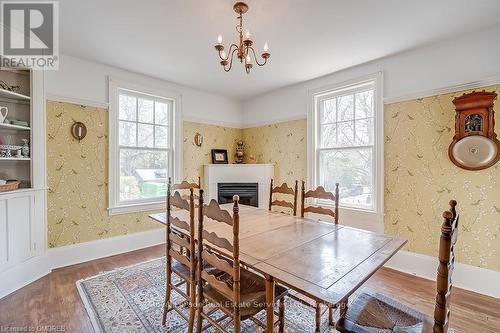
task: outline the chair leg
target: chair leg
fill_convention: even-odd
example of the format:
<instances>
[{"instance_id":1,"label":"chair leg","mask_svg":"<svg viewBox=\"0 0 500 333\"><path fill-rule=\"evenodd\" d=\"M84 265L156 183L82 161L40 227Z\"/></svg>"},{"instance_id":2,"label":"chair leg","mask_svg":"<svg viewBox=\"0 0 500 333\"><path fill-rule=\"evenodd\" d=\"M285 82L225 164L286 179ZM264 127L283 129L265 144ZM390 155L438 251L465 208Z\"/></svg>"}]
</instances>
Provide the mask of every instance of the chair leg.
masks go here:
<instances>
[{"instance_id":1,"label":"chair leg","mask_svg":"<svg viewBox=\"0 0 500 333\"><path fill-rule=\"evenodd\" d=\"M316 305L315 309L316 311L316 320L315 318L316 324L315 322L316 326L315 332L318 333L321 331L321 308L320 303L317 302Z\"/></svg>"},{"instance_id":2,"label":"chair leg","mask_svg":"<svg viewBox=\"0 0 500 333\"><path fill-rule=\"evenodd\" d=\"M188 333L193 333L195 317L196 313L196 294L195 290L196 286L194 283L189 283L188 282L189 286L188 290L190 291L189 314Z\"/></svg>"},{"instance_id":3,"label":"chair leg","mask_svg":"<svg viewBox=\"0 0 500 333\"><path fill-rule=\"evenodd\" d=\"M279 301L279 333L284 333L285 315L285 308L284 297L282 297Z\"/></svg>"},{"instance_id":4,"label":"chair leg","mask_svg":"<svg viewBox=\"0 0 500 333\"><path fill-rule=\"evenodd\" d=\"M166 324L167 314L169 310L169 308L168 310L170 300L171 292L170 272L168 270L167 272L166 290L165 299L163 313L162 321L162 325L165 326Z\"/></svg>"},{"instance_id":5,"label":"chair leg","mask_svg":"<svg viewBox=\"0 0 500 333\"><path fill-rule=\"evenodd\" d=\"M330 328L334 328L335 326L335 322L333 318L333 311L334 311L333 307L329 305L328 307L329 309L329 324Z\"/></svg>"}]
</instances>

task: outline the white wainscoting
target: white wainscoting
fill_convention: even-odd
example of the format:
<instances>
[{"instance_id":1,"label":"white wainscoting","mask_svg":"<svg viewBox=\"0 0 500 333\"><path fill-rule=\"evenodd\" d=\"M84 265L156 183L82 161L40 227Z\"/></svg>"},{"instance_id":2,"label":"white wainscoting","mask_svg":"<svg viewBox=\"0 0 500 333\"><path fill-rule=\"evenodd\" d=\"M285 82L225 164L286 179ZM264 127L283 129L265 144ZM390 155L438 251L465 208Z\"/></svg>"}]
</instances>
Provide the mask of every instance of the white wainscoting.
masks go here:
<instances>
[{"instance_id":1,"label":"white wainscoting","mask_svg":"<svg viewBox=\"0 0 500 333\"><path fill-rule=\"evenodd\" d=\"M163 228L121 236L114 237L72 245L65 246L49 249L42 255L14 266L2 273L2 281L0 284L0 298L5 296L50 273L53 269L72 265L110 256L153 246L163 244L165 239L165 230Z\"/></svg>"},{"instance_id":2,"label":"white wainscoting","mask_svg":"<svg viewBox=\"0 0 500 333\"><path fill-rule=\"evenodd\" d=\"M500 272L460 263L455 262L454 272L452 278L453 286L497 298L500 298L500 288L498 282L500 279ZM399 251L396 255L385 264L385 266L396 270L434 281L436 280L438 264L438 258L406 251Z\"/></svg>"}]
</instances>

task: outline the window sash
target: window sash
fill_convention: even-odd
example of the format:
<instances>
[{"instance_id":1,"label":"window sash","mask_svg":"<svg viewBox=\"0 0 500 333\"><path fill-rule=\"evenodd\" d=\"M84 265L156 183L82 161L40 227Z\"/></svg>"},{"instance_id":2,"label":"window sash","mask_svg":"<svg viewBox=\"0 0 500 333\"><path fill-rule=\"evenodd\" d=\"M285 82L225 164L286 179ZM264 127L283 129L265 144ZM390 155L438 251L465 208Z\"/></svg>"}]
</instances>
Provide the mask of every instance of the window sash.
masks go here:
<instances>
[{"instance_id":1,"label":"window sash","mask_svg":"<svg viewBox=\"0 0 500 333\"><path fill-rule=\"evenodd\" d=\"M372 166L370 170L371 185L372 189L371 192L373 200L372 199L371 205L361 206L362 205L350 204L339 201L339 206L345 208L350 208L360 210L371 211L375 211L376 209L377 192L375 167L376 165L376 150L374 145L367 145L365 146L346 147L330 148L317 148L315 155L316 167L315 176L315 183L322 185L320 181L322 176L321 169L320 158L322 152L348 151L367 150L367 149L371 150L372 162ZM323 200L319 199L318 202L320 205L331 206L335 205L329 200Z\"/></svg>"},{"instance_id":2,"label":"window sash","mask_svg":"<svg viewBox=\"0 0 500 333\"><path fill-rule=\"evenodd\" d=\"M329 90L317 93L312 95L313 101L313 109L315 122L314 129L314 166L314 181L316 185L320 185L321 173L320 156L322 152L329 151L344 151L353 150L370 149L372 154L371 177L371 194L373 199L370 206L364 206L353 204L339 203L340 207L375 212L378 210L379 193L377 175L377 143L377 121L379 121L377 111L378 100L376 78L369 81ZM371 91L373 91L372 110L372 116L356 119L356 94ZM372 132L368 132L370 144L356 144L356 121L371 120ZM351 145L338 146L338 141L339 133L338 129L341 123L353 123L353 140ZM352 120L340 120L339 109L339 97L353 96L352 106L353 110ZM322 134L323 126L332 125L336 126L335 141L336 146L324 146L322 139ZM335 122L322 122L323 116L323 112L325 112L324 101L335 99ZM326 202L321 204L327 204Z\"/></svg>"},{"instance_id":3,"label":"window sash","mask_svg":"<svg viewBox=\"0 0 500 333\"><path fill-rule=\"evenodd\" d=\"M167 176L175 179L182 178L182 126L181 95L162 86L152 87L114 79L109 77L109 94L110 98L109 117L110 136L109 143L109 214L112 215L160 209L164 208L165 202L164 197L151 197L128 200L119 200L128 197L120 194L121 170L120 155L124 154L123 149L139 151L147 151L163 155L157 161L167 167ZM130 144L120 144L120 121L136 127L147 125L154 126L153 128L144 128L143 139L145 139L145 134L149 134L144 142L145 147L137 147L138 142L134 142L130 139ZM130 101L124 100L127 113L120 113L120 99L123 95L151 101L144 104L148 113L146 117L139 117L137 105ZM156 139L162 141L157 144L156 140L151 141L152 131L155 132ZM141 192L140 196L154 195L158 192L151 191L146 194ZM163 142L167 143L167 147L158 147L158 145L164 146ZM140 133L136 131L136 141ZM164 103L169 105L165 106L156 103ZM137 164L138 170L143 165ZM160 132L161 138L156 137ZM135 103L142 103L139 99ZM167 135L167 140L162 140Z\"/></svg>"}]
</instances>

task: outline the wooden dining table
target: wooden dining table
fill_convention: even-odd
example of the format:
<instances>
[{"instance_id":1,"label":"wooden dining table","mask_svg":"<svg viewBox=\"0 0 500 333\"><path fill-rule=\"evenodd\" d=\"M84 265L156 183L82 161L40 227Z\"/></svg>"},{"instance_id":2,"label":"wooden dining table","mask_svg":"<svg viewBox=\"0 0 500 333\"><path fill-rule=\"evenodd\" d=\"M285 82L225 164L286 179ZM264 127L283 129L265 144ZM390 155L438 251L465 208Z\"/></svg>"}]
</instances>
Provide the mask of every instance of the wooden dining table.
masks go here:
<instances>
[{"instance_id":1,"label":"wooden dining table","mask_svg":"<svg viewBox=\"0 0 500 333\"><path fill-rule=\"evenodd\" d=\"M340 307L341 316L346 310L348 298L396 253L404 246L406 240L395 236L380 234L343 225L303 218L243 205L240 205L240 231L239 236L241 264L263 275L266 280L267 325L269 333L273 331L274 314L272 304L274 304L274 286L276 282L309 297L317 302L334 307ZM232 239L232 232L227 225L206 219L204 228L230 240ZM166 225L166 213L150 214L151 219ZM232 212L231 204L225 204L220 207Z\"/></svg>"}]
</instances>

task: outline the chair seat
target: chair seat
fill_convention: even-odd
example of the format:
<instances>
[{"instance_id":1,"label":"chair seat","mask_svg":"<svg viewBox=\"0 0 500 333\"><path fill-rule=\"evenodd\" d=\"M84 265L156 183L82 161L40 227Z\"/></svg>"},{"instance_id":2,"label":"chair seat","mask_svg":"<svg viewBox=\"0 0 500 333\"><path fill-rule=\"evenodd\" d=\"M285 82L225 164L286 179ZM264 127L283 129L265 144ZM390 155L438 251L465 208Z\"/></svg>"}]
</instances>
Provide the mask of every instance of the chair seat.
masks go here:
<instances>
[{"instance_id":1,"label":"chair seat","mask_svg":"<svg viewBox=\"0 0 500 333\"><path fill-rule=\"evenodd\" d=\"M185 265L175 260L172 260L172 270L180 277L186 280L189 280L190 278L190 268Z\"/></svg>"},{"instance_id":2,"label":"chair seat","mask_svg":"<svg viewBox=\"0 0 500 333\"><path fill-rule=\"evenodd\" d=\"M241 297L240 300L240 315L242 320L246 320L266 308L265 281L263 278L247 270L241 269L240 274ZM204 295L211 301L222 306L230 312L233 313L233 302L214 288L207 284L204 288ZM279 285L275 285L275 300L278 300L286 295L287 289ZM218 280L223 281L232 287L232 281L229 275L224 273L217 276Z\"/></svg>"},{"instance_id":3,"label":"chair seat","mask_svg":"<svg viewBox=\"0 0 500 333\"><path fill-rule=\"evenodd\" d=\"M390 298L373 290L365 289L348 308L344 319L337 322L337 329L342 332L365 333L384 333L388 332L405 333L423 333L432 332L433 324L432 320L427 316L413 309Z\"/></svg>"}]
</instances>

